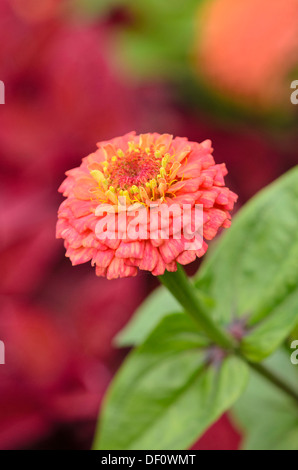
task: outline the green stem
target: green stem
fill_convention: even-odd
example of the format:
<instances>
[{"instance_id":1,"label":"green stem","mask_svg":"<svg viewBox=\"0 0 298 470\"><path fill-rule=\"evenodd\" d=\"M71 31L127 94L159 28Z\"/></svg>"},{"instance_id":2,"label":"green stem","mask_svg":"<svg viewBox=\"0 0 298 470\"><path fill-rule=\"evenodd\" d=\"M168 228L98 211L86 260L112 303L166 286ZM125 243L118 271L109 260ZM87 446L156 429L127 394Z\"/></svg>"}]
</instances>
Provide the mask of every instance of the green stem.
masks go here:
<instances>
[{"instance_id":1,"label":"green stem","mask_svg":"<svg viewBox=\"0 0 298 470\"><path fill-rule=\"evenodd\" d=\"M256 363L253 363L249 362L250 367L253 369L260 375L268 380L285 393L292 398L298 403L298 393L294 390L286 383L284 382L271 371L267 369L264 365Z\"/></svg>"},{"instance_id":2,"label":"green stem","mask_svg":"<svg viewBox=\"0 0 298 470\"><path fill-rule=\"evenodd\" d=\"M209 338L217 344L225 349L234 349L236 345L232 337L224 331L215 323L201 298L186 275L184 269L178 264L178 270L174 273L166 271L164 275L159 277L160 280L168 289L184 308L186 311L207 334Z\"/></svg>"},{"instance_id":3,"label":"green stem","mask_svg":"<svg viewBox=\"0 0 298 470\"><path fill-rule=\"evenodd\" d=\"M234 353L244 361L249 364L250 367L269 381L293 399L298 403L298 393L287 384L261 364L252 363L248 361L241 354L233 337L231 336L215 322L200 295L194 287L192 283L185 273L184 269L179 264L177 271L173 273L166 271L165 274L159 277L161 282L172 294L178 301L184 309L195 321L211 340L223 349L228 350Z\"/></svg>"}]
</instances>

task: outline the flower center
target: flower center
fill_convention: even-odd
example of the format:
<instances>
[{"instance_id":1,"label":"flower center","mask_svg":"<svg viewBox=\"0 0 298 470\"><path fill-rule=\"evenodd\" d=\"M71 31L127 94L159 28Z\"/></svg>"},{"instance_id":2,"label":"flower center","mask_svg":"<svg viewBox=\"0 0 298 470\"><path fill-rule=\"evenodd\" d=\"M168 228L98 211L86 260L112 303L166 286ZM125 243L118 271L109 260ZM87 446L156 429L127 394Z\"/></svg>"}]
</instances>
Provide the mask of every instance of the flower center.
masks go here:
<instances>
[{"instance_id":1,"label":"flower center","mask_svg":"<svg viewBox=\"0 0 298 470\"><path fill-rule=\"evenodd\" d=\"M94 197L104 202L111 202L117 206L120 197L125 198L128 205L137 202L148 205L153 201L162 201L170 187L175 181L176 176L181 164L175 160L174 156L164 152L164 147L160 145L156 146L152 145L147 148L142 147L134 142L129 142L127 151L109 146L104 147L107 157L105 161L97 164L89 169L92 176L98 183L98 187L92 191Z\"/></svg>"},{"instance_id":2,"label":"flower center","mask_svg":"<svg viewBox=\"0 0 298 470\"><path fill-rule=\"evenodd\" d=\"M144 185L158 175L161 164L161 158L157 158L152 150L147 153L141 149L137 148L129 152L129 151L122 157L118 157L117 160L111 162L108 168L111 185L115 188L126 189L136 186Z\"/></svg>"}]
</instances>

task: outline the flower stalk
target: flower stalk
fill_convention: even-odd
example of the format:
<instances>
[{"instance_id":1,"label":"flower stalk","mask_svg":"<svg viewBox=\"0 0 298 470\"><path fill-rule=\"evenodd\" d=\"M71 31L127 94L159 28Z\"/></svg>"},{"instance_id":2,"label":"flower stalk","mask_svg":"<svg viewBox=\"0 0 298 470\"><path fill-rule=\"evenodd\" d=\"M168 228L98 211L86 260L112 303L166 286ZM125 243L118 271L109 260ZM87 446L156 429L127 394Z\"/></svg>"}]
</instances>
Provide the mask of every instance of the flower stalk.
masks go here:
<instances>
[{"instance_id":1,"label":"flower stalk","mask_svg":"<svg viewBox=\"0 0 298 470\"><path fill-rule=\"evenodd\" d=\"M160 281L172 294L178 301L184 309L206 334L214 343L229 352L238 356L244 361L256 372L275 386L281 390L298 403L298 393L280 378L271 371L267 369L264 365L250 362L243 356L235 339L215 322L207 308L201 296L195 288L182 267L179 264L176 272L165 272L165 274L159 277Z\"/></svg>"},{"instance_id":2,"label":"flower stalk","mask_svg":"<svg viewBox=\"0 0 298 470\"><path fill-rule=\"evenodd\" d=\"M179 264L176 272L170 272L166 271L163 276L158 276L161 282L172 294L184 308L185 310L208 336L217 345L227 350L235 350L236 346L236 343L232 337L226 332L221 329L213 320L198 292L194 287L182 267Z\"/></svg>"}]
</instances>

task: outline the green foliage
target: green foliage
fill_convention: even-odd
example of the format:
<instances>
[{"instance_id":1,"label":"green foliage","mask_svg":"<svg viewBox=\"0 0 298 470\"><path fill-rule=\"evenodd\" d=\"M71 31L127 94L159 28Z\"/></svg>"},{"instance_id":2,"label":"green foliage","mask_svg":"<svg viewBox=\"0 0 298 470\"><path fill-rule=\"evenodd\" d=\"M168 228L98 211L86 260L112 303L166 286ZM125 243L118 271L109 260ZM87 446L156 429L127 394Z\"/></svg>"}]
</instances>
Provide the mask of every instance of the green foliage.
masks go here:
<instances>
[{"instance_id":1,"label":"green foliage","mask_svg":"<svg viewBox=\"0 0 298 470\"><path fill-rule=\"evenodd\" d=\"M107 14L116 7L122 6L125 0L74 0L73 6L75 11L76 11L80 14L84 14L88 17L92 18L95 16L101 16Z\"/></svg>"},{"instance_id":2,"label":"green foliage","mask_svg":"<svg viewBox=\"0 0 298 470\"><path fill-rule=\"evenodd\" d=\"M161 77L176 79L188 74L190 69L190 56L194 46L195 35L196 13L201 0L186 0L182 2L178 0L146 0L126 0L124 3L127 10L131 12L132 25L121 29L118 40L121 45L121 54L124 54L124 59L132 68L134 75L142 79L155 79Z\"/></svg>"},{"instance_id":3,"label":"green foliage","mask_svg":"<svg viewBox=\"0 0 298 470\"><path fill-rule=\"evenodd\" d=\"M226 357L221 364L209 364L209 342L200 332L192 321L185 314L174 314L163 319L147 340L130 355L117 376L109 392L101 419L101 423L94 444L94 448L114 450L143 449L161 450L187 448L225 411L238 399L247 383L248 371L246 364L236 357Z\"/></svg>"},{"instance_id":4,"label":"green foliage","mask_svg":"<svg viewBox=\"0 0 298 470\"><path fill-rule=\"evenodd\" d=\"M233 408L233 414L235 421L244 433L245 437L243 444L243 448L247 450L298 450L298 415L297 404L280 391L274 387L257 374L253 373L250 379L249 385L244 393ZM285 380L292 384L293 387L297 388L298 382L298 367L291 364L290 359L290 354L284 350L279 350L266 361L267 366Z\"/></svg>"},{"instance_id":5,"label":"green foliage","mask_svg":"<svg viewBox=\"0 0 298 470\"><path fill-rule=\"evenodd\" d=\"M142 343L163 317L167 314L181 310L181 306L171 293L162 286L160 286L152 292L134 314L134 316L127 326L120 332L116 338L116 344L123 347L127 346L131 346Z\"/></svg>"},{"instance_id":6,"label":"green foliage","mask_svg":"<svg viewBox=\"0 0 298 470\"><path fill-rule=\"evenodd\" d=\"M263 321L244 338L241 344L241 350L246 357L252 361L260 361L274 352L282 342L291 332L297 321L298 309L298 287L294 292L286 296L284 300L273 309L268 317Z\"/></svg>"},{"instance_id":7,"label":"green foliage","mask_svg":"<svg viewBox=\"0 0 298 470\"><path fill-rule=\"evenodd\" d=\"M291 331L297 322L298 300L298 166L260 193L245 206L234 220L232 227L223 237L212 255L208 257L198 274L196 286L215 299L216 303L212 313L216 321L228 324L235 318L247 317L251 332L243 341L243 351L251 360L260 360L272 353Z\"/></svg>"}]
</instances>

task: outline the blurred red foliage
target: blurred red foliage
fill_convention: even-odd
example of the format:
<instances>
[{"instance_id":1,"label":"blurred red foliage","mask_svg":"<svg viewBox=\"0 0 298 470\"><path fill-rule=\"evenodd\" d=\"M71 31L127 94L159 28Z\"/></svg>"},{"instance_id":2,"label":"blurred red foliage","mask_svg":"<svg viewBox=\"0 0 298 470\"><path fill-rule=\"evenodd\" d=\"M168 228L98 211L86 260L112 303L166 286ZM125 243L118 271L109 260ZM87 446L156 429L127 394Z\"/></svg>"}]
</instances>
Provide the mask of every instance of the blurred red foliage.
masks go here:
<instances>
[{"instance_id":1,"label":"blurred red foliage","mask_svg":"<svg viewBox=\"0 0 298 470\"><path fill-rule=\"evenodd\" d=\"M133 124L131 116L137 117L136 103L132 91L115 76L108 62L107 30L101 25L81 25L62 16L52 18L36 23L27 22L15 13L10 4L5 0L0 4L0 21L1 41L8 46L1 48L0 59L1 78L5 83L6 105L0 116L0 153L2 165L15 176L17 170L22 176L33 177L35 184L42 184L71 166L80 156L92 151L96 141L126 132Z\"/></svg>"},{"instance_id":2,"label":"blurred red foliage","mask_svg":"<svg viewBox=\"0 0 298 470\"><path fill-rule=\"evenodd\" d=\"M25 301L22 297L13 299L4 296L0 298L1 311L0 322L1 338L5 345L6 365L1 367L0 398L1 407L0 420L0 449L23 448L52 435L59 426L68 423L72 424L72 434L80 433L80 425L90 423L90 429L81 439L79 446L88 448L91 444L96 418L101 400L108 384L123 357L123 352L112 348L112 338L124 325L144 294L140 279L130 279L125 282L108 283L104 280L99 281L92 275L71 276L70 268L54 275L54 285L49 281L49 295L44 306L46 295L34 302ZM121 306L118 299L122 299Z\"/></svg>"},{"instance_id":3,"label":"blurred red foliage","mask_svg":"<svg viewBox=\"0 0 298 470\"><path fill-rule=\"evenodd\" d=\"M6 346L6 364L0 368L0 448L5 449L31 446L50 436L65 423L72 423L70 435L77 432L75 423L92 423L89 432L76 442L78 447L90 446L99 405L104 392L123 355L112 347L112 338L125 323L144 295L143 282L139 279L123 283L98 281L90 270L74 270L65 259L62 246L55 238L56 211L60 201L57 191L65 170L77 162L95 146L96 141L122 133L131 128L131 115L137 118L136 102L130 89L119 80L113 72L108 60L106 30L102 25L81 25L62 15L61 2L47 2L48 7L59 6L59 12L50 8L49 15L35 2L9 1L3 0L0 4L0 39L7 46L0 50L1 77L6 87L6 105L0 109L0 195L2 203L0 218L0 251L1 261L0 284L0 335Z\"/></svg>"}]
</instances>

